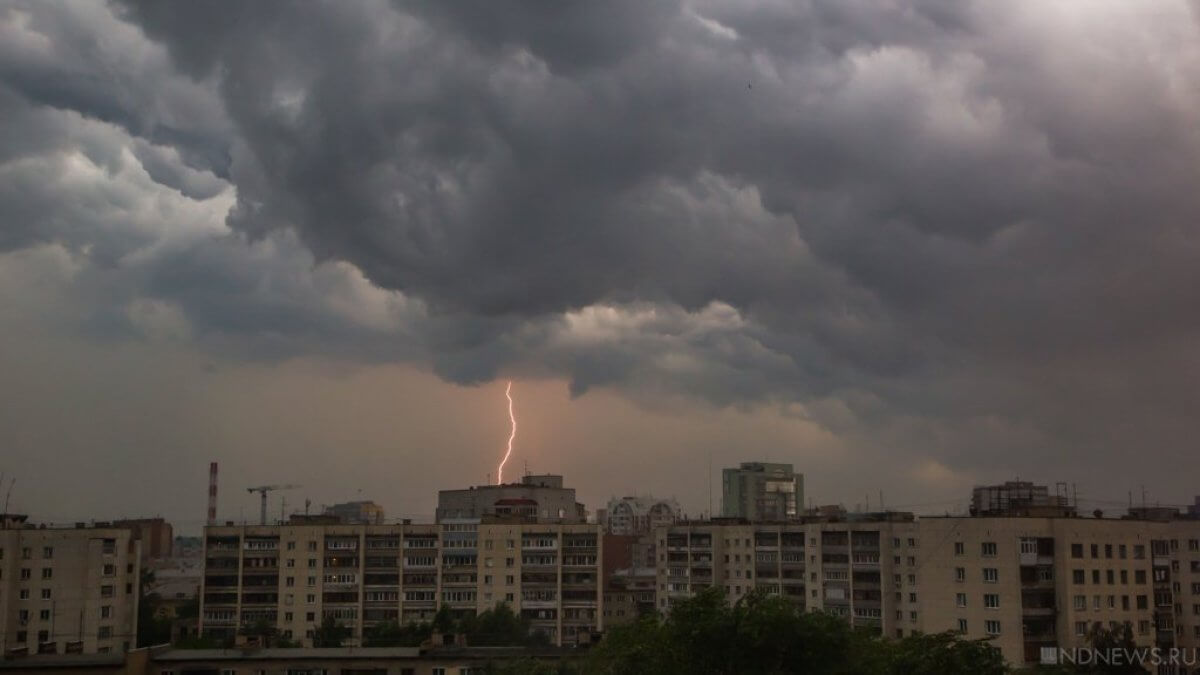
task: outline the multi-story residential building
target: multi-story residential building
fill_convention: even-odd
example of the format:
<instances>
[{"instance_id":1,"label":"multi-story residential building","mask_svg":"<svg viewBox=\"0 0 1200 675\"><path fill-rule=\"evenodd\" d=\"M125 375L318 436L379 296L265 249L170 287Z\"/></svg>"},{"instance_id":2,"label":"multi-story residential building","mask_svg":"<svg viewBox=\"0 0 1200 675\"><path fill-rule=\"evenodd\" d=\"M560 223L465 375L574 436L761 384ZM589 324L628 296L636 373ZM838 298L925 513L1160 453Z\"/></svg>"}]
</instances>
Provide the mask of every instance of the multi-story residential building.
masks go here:
<instances>
[{"instance_id":1,"label":"multi-story residential building","mask_svg":"<svg viewBox=\"0 0 1200 675\"><path fill-rule=\"evenodd\" d=\"M478 519L487 516L516 516L549 522L578 523L586 522L587 516L585 507L576 501L575 489L564 487L562 475L542 475L524 475L519 483L475 486L466 489L446 490L439 491L436 518L439 522L445 519Z\"/></svg>"},{"instance_id":2,"label":"multi-story residential building","mask_svg":"<svg viewBox=\"0 0 1200 675\"><path fill-rule=\"evenodd\" d=\"M614 535L635 535L648 534L656 528L671 524L680 517L681 509L676 499L661 499L650 496L627 496L620 498L612 498L604 510L604 517L601 522L605 527L607 532Z\"/></svg>"},{"instance_id":3,"label":"multi-story residential building","mask_svg":"<svg viewBox=\"0 0 1200 675\"><path fill-rule=\"evenodd\" d=\"M970 514L978 516L1027 516L1062 517L1075 515L1075 508L1067 494L1065 482L1058 484L1059 493L1051 494L1047 486L1039 485L1026 481L1009 481L1002 484L973 487Z\"/></svg>"},{"instance_id":4,"label":"multi-story residential building","mask_svg":"<svg viewBox=\"0 0 1200 675\"><path fill-rule=\"evenodd\" d=\"M476 519L446 519L437 524L343 525L209 526L205 534L205 572L202 597L200 632L213 637L232 637L240 627L264 620L292 639L310 646L314 630L328 616L351 628L350 645L362 645L365 630L387 621L410 622L430 620L441 606L456 614L477 613L505 602L557 645L583 642L603 627L601 573L602 538L599 526L585 524L541 523L515 518L487 518L482 522Z\"/></svg>"},{"instance_id":5,"label":"multi-story residential building","mask_svg":"<svg viewBox=\"0 0 1200 675\"><path fill-rule=\"evenodd\" d=\"M780 521L796 519L804 502L803 475L795 473L792 464L745 462L737 468L727 468L723 470L722 494L722 518L740 518L752 521Z\"/></svg>"},{"instance_id":6,"label":"multi-story residential building","mask_svg":"<svg viewBox=\"0 0 1200 675\"><path fill-rule=\"evenodd\" d=\"M384 509L372 501L354 501L327 506L322 514L335 518L338 522L348 524L383 524L385 517Z\"/></svg>"},{"instance_id":7,"label":"multi-story residential building","mask_svg":"<svg viewBox=\"0 0 1200 675\"><path fill-rule=\"evenodd\" d=\"M67 528L37 527L27 524L25 516L2 514L0 518L0 653L6 657L33 654L74 654L117 653L128 649L135 643L140 569L140 546L129 529L112 527L105 523Z\"/></svg>"},{"instance_id":8,"label":"multi-story residential building","mask_svg":"<svg viewBox=\"0 0 1200 675\"><path fill-rule=\"evenodd\" d=\"M658 608L667 612L675 601L712 585L720 586L734 600L756 588L791 598L806 609L827 611L888 635L957 631L970 638L990 638L1012 664L1038 663L1043 647L1085 647L1092 628L1128 625L1142 647L1200 648L1200 521L1185 519L1162 522L1129 519L1014 517L928 517L915 520L891 516L833 522L758 524L739 522L682 523L658 530Z\"/></svg>"},{"instance_id":9,"label":"multi-story residential building","mask_svg":"<svg viewBox=\"0 0 1200 675\"><path fill-rule=\"evenodd\" d=\"M151 561L170 557L173 553L174 537L172 525L161 518L143 518L139 519L114 520L111 526L131 530L135 539L141 543L141 562L144 567Z\"/></svg>"}]
</instances>

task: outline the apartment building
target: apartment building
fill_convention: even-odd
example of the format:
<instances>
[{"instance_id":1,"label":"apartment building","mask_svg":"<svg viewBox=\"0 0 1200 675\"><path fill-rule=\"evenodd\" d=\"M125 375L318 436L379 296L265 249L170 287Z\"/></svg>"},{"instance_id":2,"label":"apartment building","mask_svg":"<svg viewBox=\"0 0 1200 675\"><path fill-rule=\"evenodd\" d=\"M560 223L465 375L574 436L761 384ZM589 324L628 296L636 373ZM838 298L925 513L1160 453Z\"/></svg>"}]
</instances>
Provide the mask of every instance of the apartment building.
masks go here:
<instances>
[{"instance_id":1,"label":"apartment building","mask_svg":"<svg viewBox=\"0 0 1200 675\"><path fill-rule=\"evenodd\" d=\"M613 497L608 503L606 508L601 510L604 515L597 520L605 526L608 533L615 535L637 535L648 534L656 528L670 524L681 517L681 508L674 498L662 499L651 496L627 496L619 498Z\"/></svg>"},{"instance_id":2,"label":"apartment building","mask_svg":"<svg viewBox=\"0 0 1200 675\"><path fill-rule=\"evenodd\" d=\"M722 473L722 516L728 518L742 518L753 521L779 521L797 518L804 504L803 474L796 474L791 464L752 462L743 462L736 468L725 468Z\"/></svg>"},{"instance_id":3,"label":"apartment building","mask_svg":"<svg viewBox=\"0 0 1200 675\"><path fill-rule=\"evenodd\" d=\"M81 523L69 529L27 525L25 515L0 515L0 652L5 658L35 654L83 654L120 653L135 644L140 569L140 545L130 530L101 523L91 527Z\"/></svg>"},{"instance_id":4,"label":"apartment building","mask_svg":"<svg viewBox=\"0 0 1200 675\"><path fill-rule=\"evenodd\" d=\"M600 570L602 539L598 525L541 523L515 518L483 519L447 519L437 524L358 525L315 524L262 526L209 526L205 533L205 569L199 630L207 636L230 637L241 627L266 620L285 636L311 647L313 632L327 616L337 620L352 630L347 646L363 644L364 631L389 620L404 623L430 620L441 606L457 614L478 613L504 602L559 646L584 642L603 627Z\"/></svg>"},{"instance_id":5,"label":"apartment building","mask_svg":"<svg viewBox=\"0 0 1200 675\"><path fill-rule=\"evenodd\" d=\"M436 517L437 522L447 519L478 519L490 516L512 516L535 519L548 522L583 523L587 520L586 510L583 504L577 502L575 489L564 487L564 481L561 475L524 475L518 483L473 486L466 489L439 490Z\"/></svg>"},{"instance_id":6,"label":"apartment building","mask_svg":"<svg viewBox=\"0 0 1200 675\"><path fill-rule=\"evenodd\" d=\"M805 609L827 611L886 635L957 631L969 638L990 638L1012 664L1037 663L1042 647L1084 647L1092 627L1114 628L1127 623L1140 646L1200 648L1200 520L1178 519L1166 522L1125 519L1014 517L958 517L907 519L894 514L843 522L769 523L723 522L684 524L659 529L657 608L668 612L673 603L711 585L721 586L734 602L755 588L793 599Z\"/></svg>"}]
</instances>

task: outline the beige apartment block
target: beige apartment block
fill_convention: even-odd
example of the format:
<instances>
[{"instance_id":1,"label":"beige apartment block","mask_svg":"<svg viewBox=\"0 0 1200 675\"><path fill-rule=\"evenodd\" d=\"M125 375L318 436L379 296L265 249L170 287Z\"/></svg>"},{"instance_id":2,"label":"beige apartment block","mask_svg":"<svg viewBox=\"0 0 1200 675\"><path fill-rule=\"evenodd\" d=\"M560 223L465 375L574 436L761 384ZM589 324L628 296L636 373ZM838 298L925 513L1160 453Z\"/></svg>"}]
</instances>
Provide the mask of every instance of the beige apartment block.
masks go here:
<instances>
[{"instance_id":1,"label":"beige apartment block","mask_svg":"<svg viewBox=\"0 0 1200 675\"><path fill-rule=\"evenodd\" d=\"M84 654L117 653L128 650L135 644L140 568L140 546L128 529L101 526L64 528L35 527L25 524L23 516L4 515L0 535L0 652L4 657L39 654Z\"/></svg>"},{"instance_id":2,"label":"beige apartment block","mask_svg":"<svg viewBox=\"0 0 1200 675\"><path fill-rule=\"evenodd\" d=\"M776 524L714 521L658 529L657 607L668 612L673 603L712 585L720 586L733 602L755 589L790 598L809 611L826 611L889 637L954 630L969 638L991 639L1012 665L1038 663L1043 648L1083 647L1093 627L1113 628L1127 623L1140 646L1164 648L1200 648L1200 520L1159 521L1066 517L930 517L913 520L894 514L843 521Z\"/></svg>"},{"instance_id":3,"label":"beige apartment block","mask_svg":"<svg viewBox=\"0 0 1200 675\"><path fill-rule=\"evenodd\" d=\"M313 632L326 617L334 617L353 631L347 646L363 644L364 631L388 621L407 623L430 620L441 606L458 615L480 612L505 602L557 645L584 642L602 628L602 596L599 570L602 540L599 526L583 524L531 523L518 519L448 520L435 524L355 525L312 524L261 526L211 526L205 531L205 562L200 631L210 637L232 637L240 627L266 620L284 635L311 647Z\"/></svg>"}]
</instances>

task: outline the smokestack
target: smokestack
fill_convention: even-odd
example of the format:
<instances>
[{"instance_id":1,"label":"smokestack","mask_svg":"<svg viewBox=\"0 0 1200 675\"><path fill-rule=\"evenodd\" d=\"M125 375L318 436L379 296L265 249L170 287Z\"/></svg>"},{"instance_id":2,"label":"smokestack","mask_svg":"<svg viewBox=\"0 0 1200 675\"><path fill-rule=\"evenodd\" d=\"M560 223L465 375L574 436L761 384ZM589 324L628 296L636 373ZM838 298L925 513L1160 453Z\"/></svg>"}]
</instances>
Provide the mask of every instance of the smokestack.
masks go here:
<instances>
[{"instance_id":1,"label":"smokestack","mask_svg":"<svg viewBox=\"0 0 1200 675\"><path fill-rule=\"evenodd\" d=\"M208 496L207 519L207 524L211 526L216 524L217 510L217 488L218 466L217 462L210 463Z\"/></svg>"}]
</instances>

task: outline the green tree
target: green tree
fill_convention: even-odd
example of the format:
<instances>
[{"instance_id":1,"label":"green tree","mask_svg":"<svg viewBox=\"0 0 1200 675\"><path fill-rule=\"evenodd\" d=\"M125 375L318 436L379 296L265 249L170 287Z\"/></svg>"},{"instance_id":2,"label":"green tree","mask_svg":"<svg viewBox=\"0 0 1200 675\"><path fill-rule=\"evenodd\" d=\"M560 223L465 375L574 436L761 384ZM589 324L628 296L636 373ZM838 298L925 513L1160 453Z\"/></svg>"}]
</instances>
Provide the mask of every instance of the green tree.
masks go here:
<instances>
[{"instance_id":1,"label":"green tree","mask_svg":"<svg viewBox=\"0 0 1200 675\"><path fill-rule=\"evenodd\" d=\"M144 647L169 643L171 636L171 619L158 616L158 610L162 604L161 596L151 590L156 581L154 571L142 568L139 580L139 589L138 620L136 642L138 647Z\"/></svg>"},{"instance_id":2,"label":"green tree","mask_svg":"<svg viewBox=\"0 0 1200 675\"><path fill-rule=\"evenodd\" d=\"M414 623L402 625L394 621L388 621L364 630L364 646L371 647L416 647L428 640L432 632L432 625L427 622Z\"/></svg>"},{"instance_id":3,"label":"green tree","mask_svg":"<svg viewBox=\"0 0 1200 675\"><path fill-rule=\"evenodd\" d=\"M351 630L339 621L330 616L325 616L320 626L314 631L313 642L314 647L323 648L328 648L341 647L343 642L350 636Z\"/></svg>"},{"instance_id":4,"label":"green tree","mask_svg":"<svg viewBox=\"0 0 1200 675\"><path fill-rule=\"evenodd\" d=\"M886 672L890 675L940 675L944 673L970 673L982 675L1001 675L1008 672L1001 651L986 640L964 640L956 632L912 635L887 645Z\"/></svg>"},{"instance_id":5,"label":"green tree","mask_svg":"<svg viewBox=\"0 0 1200 675\"><path fill-rule=\"evenodd\" d=\"M1104 628L1097 623L1089 634L1088 640L1091 647L1098 652L1104 654L1121 654L1123 658L1111 662L1090 664L1078 664L1075 668L1075 672L1099 675L1141 675L1147 672L1147 668L1132 662L1133 656L1140 648L1137 644L1132 628L1126 624L1122 624L1111 630Z\"/></svg>"}]
</instances>

